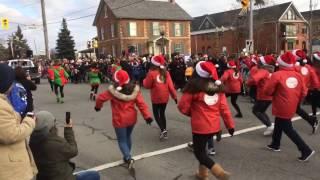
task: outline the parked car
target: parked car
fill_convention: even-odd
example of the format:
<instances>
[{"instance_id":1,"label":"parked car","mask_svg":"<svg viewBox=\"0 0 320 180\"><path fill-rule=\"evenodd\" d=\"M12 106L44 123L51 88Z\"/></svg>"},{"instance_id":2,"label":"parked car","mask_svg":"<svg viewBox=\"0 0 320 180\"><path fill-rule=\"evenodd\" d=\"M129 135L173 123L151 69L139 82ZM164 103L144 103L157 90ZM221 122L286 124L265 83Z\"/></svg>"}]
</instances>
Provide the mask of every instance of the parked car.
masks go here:
<instances>
[{"instance_id":1,"label":"parked car","mask_svg":"<svg viewBox=\"0 0 320 180\"><path fill-rule=\"evenodd\" d=\"M14 69L16 69L14 68L20 66L27 72L25 73L29 74L32 80L35 81L36 84L40 84L41 74L41 70L39 73L39 68L36 66L35 65L32 60L26 59L13 59L15 60L11 60L7 61L8 65Z\"/></svg>"}]
</instances>

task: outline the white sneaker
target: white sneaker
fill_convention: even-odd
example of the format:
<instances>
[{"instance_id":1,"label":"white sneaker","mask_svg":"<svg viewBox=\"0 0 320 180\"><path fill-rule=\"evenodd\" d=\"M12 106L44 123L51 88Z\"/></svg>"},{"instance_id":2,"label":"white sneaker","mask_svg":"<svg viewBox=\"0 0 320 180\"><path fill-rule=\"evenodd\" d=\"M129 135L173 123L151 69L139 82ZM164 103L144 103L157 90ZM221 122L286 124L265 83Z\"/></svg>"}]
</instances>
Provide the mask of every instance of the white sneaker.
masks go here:
<instances>
[{"instance_id":1,"label":"white sneaker","mask_svg":"<svg viewBox=\"0 0 320 180\"><path fill-rule=\"evenodd\" d=\"M274 130L274 126L273 125L269 127L267 127L267 128L263 134L265 136L271 136L272 135Z\"/></svg>"}]
</instances>

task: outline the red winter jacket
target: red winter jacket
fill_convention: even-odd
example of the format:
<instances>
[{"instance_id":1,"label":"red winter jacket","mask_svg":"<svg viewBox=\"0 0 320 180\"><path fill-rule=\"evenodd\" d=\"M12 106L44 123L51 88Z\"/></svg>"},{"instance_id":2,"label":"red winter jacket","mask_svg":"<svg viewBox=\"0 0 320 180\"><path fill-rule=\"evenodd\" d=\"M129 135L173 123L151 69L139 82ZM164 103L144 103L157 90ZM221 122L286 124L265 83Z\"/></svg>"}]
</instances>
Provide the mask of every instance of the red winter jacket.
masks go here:
<instances>
[{"instance_id":1,"label":"red winter jacket","mask_svg":"<svg viewBox=\"0 0 320 180\"><path fill-rule=\"evenodd\" d=\"M317 69L311 66L310 67L310 80L309 89L313 90L316 89L320 89L320 72L317 71Z\"/></svg>"},{"instance_id":2,"label":"red winter jacket","mask_svg":"<svg viewBox=\"0 0 320 180\"><path fill-rule=\"evenodd\" d=\"M96 108L100 109L103 107L103 103L110 100L111 102L112 114L112 118L113 126L116 128L123 128L135 125L137 121L137 111L135 107L136 105L140 111L145 119L151 118L151 114L149 111L147 104L145 102L138 86L136 86L132 94L130 95L126 95L119 92L115 90L114 86L110 86L107 91L104 92L99 95L96 101Z\"/></svg>"},{"instance_id":3,"label":"red winter jacket","mask_svg":"<svg viewBox=\"0 0 320 180\"><path fill-rule=\"evenodd\" d=\"M175 89L170 75L169 72L167 72L166 83L163 83L161 79L160 78L160 72L157 70L150 70L147 75L143 82L144 87L148 89L151 89L151 100L153 104L159 104L168 103L169 99L169 94L171 94L171 96L173 99L177 99L177 94Z\"/></svg>"},{"instance_id":4,"label":"red winter jacket","mask_svg":"<svg viewBox=\"0 0 320 180\"><path fill-rule=\"evenodd\" d=\"M272 74L268 71L264 69L258 69L255 73L250 75L250 77L247 82L248 85L251 86L256 85L257 87L257 100L261 100L270 101L272 100L272 96L266 95L264 91L266 83L271 80L270 79Z\"/></svg>"},{"instance_id":5,"label":"red winter jacket","mask_svg":"<svg viewBox=\"0 0 320 180\"><path fill-rule=\"evenodd\" d=\"M306 87L308 88L310 87L311 79L311 78L315 78L310 76L313 74L311 72L312 70L310 65L307 64L303 66L297 66L295 67L297 72L301 74L302 76Z\"/></svg>"},{"instance_id":6,"label":"red winter jacket","mask_svg":"<svg viewBox=\"0 0 320 180\"><path fill-rule=\"evenodd\" d=\"M233 69L230 69L226 70L221 78L221 80L225 86L225 92L228 93L241 93L241 88L243 81L242 77L240 73L240 72L236 75L234 70Z\"/></svg>"},{"instance_id":7,"label":"red winter jacket","mask_svg":"<svg viewBox=\"0 0 320 180\"><path fill-rule=\"evenodd\" d=\"M251 75L257 72L259 68L255 65L251 67L250 71L250 75Z\"/></svg>"},{"instance_id":8,"label":"red winter jacket","mask_svg":"<svg viewBox=\"0 0 320 180\"><path fill-rule=\"evenodd\" d=\"M188 93L184 93L179 101L178 108L182 114L186 115L191 117L192 132L198 134L213 134L218 132L221 130L220 123L220 117L222 117L225 124L228 129L235 128L235 124L232 117L226 98L225 94L222 93L218 94L218 93L213 96L210 96L202 92L203 93L192 94Z\"/></svg>"},{"instance_id":9,"label":"red winter jacket","mask_svg":"<svg viewBox=\"0 0 320 180\"><path fill-rule=\"evenodd\" d=\"M274 116L281 118L287 119L291 119L295 115L298 105L301 101L307 94L307 89L304 84L302 75L295 71L295 68L285 68L281 67L280 69L271 76L271 80L267 82L264 92L268 95L273 96L272 103L272 112Z\"/></svg>"}]
</instances>

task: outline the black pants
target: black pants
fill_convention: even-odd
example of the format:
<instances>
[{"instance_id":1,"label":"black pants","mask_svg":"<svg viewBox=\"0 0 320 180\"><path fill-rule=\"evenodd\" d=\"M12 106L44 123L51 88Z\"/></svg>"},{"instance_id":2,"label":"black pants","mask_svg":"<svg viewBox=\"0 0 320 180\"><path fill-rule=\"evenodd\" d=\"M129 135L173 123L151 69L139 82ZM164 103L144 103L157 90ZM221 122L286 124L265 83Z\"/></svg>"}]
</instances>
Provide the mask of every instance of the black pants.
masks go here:
<instances>
[{"instance_id":1,"label":"black pants","mask_svg":"<svg viewBox=\"0 0 320 180\"><path fill-rule=\"evenodd\" d=\"M311 150L309 146L308 146L292 126L292 121L289 119L284 119L276 117L275 120L275 126L272 141L272 146L276 147L280 147L280 143L282 135L282 131L295 143L299 150L300 151L303 153L310 152Z\"/></svg>"},{"instance_id":2,"label":"black pants","mask_svg":"<svg viewBox=\"0 0 320 180\"><path fill-rule=\"evenodd\" d=\"M194 150L194 154L198 161L199 161L200 165L204 165L205 166L209 169L211 169L215 164L215 163L208 155L206 150L207 144L208 141L213 138L213 134L208 134L204 135L200 134L195 134L194 132L193 137L193 142Z\"/></svg>"},{"instance_id":3,"label":"black pants","mask_svg":"<svg viewBox=\"0 0 320 180\"><path fill-rule=\"evenodd\" d=\"M309 115L305 110L301 108L300 103L297 108L296 113L297 114L310 124L312 126L313 126L316 120L315 117Z\"/></svg>"},{"instance_id":4,"label":"black pants","mask_svg":"<svg viewBox=\"0 0 320 180\"><path fill-rule=\"evenodd\" d=\"M230 95L231 97L231 103L233 107L234 107L237 112L237 113L242 115L240 108L237 103L237 98L238 100L239 93L230 93L226 94L228 98Z\"/></svg>"},{"instance_id":5,"label":"black pants","mask_svg":"<svg viewBox=\"0 0 320 180\"><path fill-rule=\"evenodd\" d=\"M50 85L50 86L52 93L54 90L54 84L48 77L48 81Z\"/></svg>"},{"instance_id":6,"label":"black pants","mask_svg":"<svg viewBox=\"0 0 320 180\"><path fill-rule=\"evenodd\" d=\"M97 94L98 93L99 85L100 84L92 84L91 87L91 93Z\"/></svg>"},{"instance_id":7,"label":"black pants","mask_svg":"<svg viewBox=\"0 0 320 180\"><path fill-rule=\"evenodd\" d=\"M320 91L316 90L313 90L311 93L311 98L312 96L311 100L312 110L313 116L315 116L317 112L317 108L320 107Z\"/></svg>"},{"instance_id":8,"label":"black pants","mask_svg":"<svg viewBox=\"0 0 320 180\"><path fill-rule=\"evenodd\" d=\"M256 100L257 88L256 86L251 86L249 92L249 96L254 100Z\"/></svg>"},{"instance_id":9,"label":"black pants","mask_svg":"<svg viewBox=\"0 0 320 180\"><path fill-rule=\"evenodd\" d=\"M165 129L166 131L166 119L165 112L167 104L165 103L163 104L152 104L153 111L154 117L158 125L161 130L162 133Z\"/></svg>"},{"instance_id":10,"label":"black pants","mask_svg":"<svg viewBox=\"0 0 320 180\"><path fill-rule=\"evenodd\" d=\"M267 116L266 111L271 104L271 101L261 100L257 100L254 105L253 109L252 110L253 114L265 125L268 127L270 127L272 124L270 120L268 114Z\"/></svg>"},{"instance_id":11,"label":"black pants","mask_svg":"<svg viewBox=\"0 0 320 180\"><path fill-rule=\"evenodd\" d=\"M58 97L59 96L59 92L60 91L60 94L61 98L64 98L64 86L61 86L57 84L54 84L54 88L56 96ZM60 90L58 92L58 88Z\"/></svg>"}]
</instances>

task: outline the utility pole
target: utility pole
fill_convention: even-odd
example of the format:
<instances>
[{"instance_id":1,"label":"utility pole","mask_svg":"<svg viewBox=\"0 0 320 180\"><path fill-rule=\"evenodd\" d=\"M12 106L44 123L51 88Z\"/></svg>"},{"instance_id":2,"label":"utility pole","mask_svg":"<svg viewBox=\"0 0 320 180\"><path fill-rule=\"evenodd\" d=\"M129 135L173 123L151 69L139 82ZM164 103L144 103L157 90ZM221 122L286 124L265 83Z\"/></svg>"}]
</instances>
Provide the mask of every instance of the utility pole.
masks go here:
<instances>
[{"instance_id":1,"label":"utility pole","mask_svg":"<svg viewBox=\"0 0 320 180\"><path fill-rule=\"evenodd\" d=\"M44 0L41 0L42 17L43 23L44 36L45 44L45 51L46 57L50 60L49 46L48 35L47 24L46 19L45 4Z\"/></svg>"},{"instance_id":2,"label":"utility pole","mask_svg":"<svg viewBox=\"0 0 320 180\"><path fill-rule=\"evenodd\" d=\"M309 27L309 55L312 59L312 51L313 53L312 42L313 34L312 27L313 11L313 7L312 0L310 0L310 12Z\"/></svg>"},{"instance_id":3,"label":"utility pole","mask_svg":"<svg viewBox=\"0 0 320 180\"><path fill-rule=\"evenodd\" d=\"M252 46L250 49L252 51L250 52L249 53L253 52L251 53L254 53L254 44L253 29L253 3L254 5L253 0L250 0L250 13L249 17L250 15L249 20L249 39L252 43L251 47Z\"/></svg>"}]
</instances>

